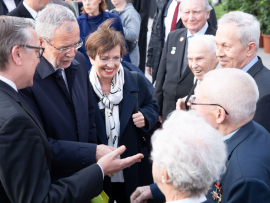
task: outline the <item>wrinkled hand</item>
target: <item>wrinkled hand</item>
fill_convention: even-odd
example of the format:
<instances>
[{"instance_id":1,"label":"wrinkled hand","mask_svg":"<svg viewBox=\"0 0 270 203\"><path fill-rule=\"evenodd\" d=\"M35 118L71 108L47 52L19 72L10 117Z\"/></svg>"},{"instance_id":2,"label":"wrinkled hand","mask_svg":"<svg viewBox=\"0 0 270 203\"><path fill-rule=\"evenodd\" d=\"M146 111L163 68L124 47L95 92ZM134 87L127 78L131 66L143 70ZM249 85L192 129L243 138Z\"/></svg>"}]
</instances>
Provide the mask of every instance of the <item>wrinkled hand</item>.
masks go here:
<instances>
[{"instance_id":1,"label":"wrinkled hand","mask_svg":"<svg viewBox=\"0 0 270 203\"><path fill-rule=\"evenodd\" d=\"M97 162L101 167L103 169L104 175L112 174L120 171L132 165L137 162L140 162L142 158L144 158L145 157L141 154L140 153L133 156L128 157L124 159L118 159L117 157L123 153L126 149L126 147L124 146L120 146L122 147L119 147L112 152L103 157Z\"/></svg>"},{"instance_id":2,"label":"wrinkled hand","mask_svg":"<svg viewBox=\"0 0 270 203\"><path fill-rule=\"evenodd\" d=\"M148 73L148 74L152 76L152 67L146 67L146 69Z\"/></svg>"},{"instance_id":3,"label":"wrinkled hand","mask_svg":"<svg viewBox=\"0 0 270 203\"><path fill-rule=\"evenodd\" d=\"M176 105L176 110L186 110L185 101L187 99L183 98L181 98L177 100ZM189 101L187 104L190 103Z\"/></svg>"},{"instance_id":4,"label":"wrinkled hand","mask_svg":"<svg viewBox=\"0 0 270 203\"><path fill-rule=\"evenodd\" d=\"M139 111L139 112L132 115L133 120L134 124L137 128L141 128L145 126L145 119L142 113Z\"/></svg>"},{"instance_id":5,"label":"wrinkled hand","mask_svg":"<svg viewBox=\"0 0 270 203\"><path fill-rule=\"evenodd\" d=\"M130 198L131 203L147 203L148 198L149 199L153 199L152 192L151 194L150 186L144 186L142 187L137 187L135 191L132 194Z\"/></svg>"},{"instance_id":6,"label":"wrinkled hand","mask_svg":"<svg viewBox=\"0 0 270 203\"><path fill-rule=\"evenodd\" d=\"M106 155L115 150L115 148L113 148L113 147L101 144L102 145L97 145L96 152L96 162L101 158Z\"/></svg>"},{"instance_id":7,"label":"wrinkled hand","mask_svg":"<svg viewBox=\"0 0 270 203\"><path fill-rule=\"evenodd\" d=\"M159 120L162 124L163 122L163 116L159 116Z\"/></svg>"}]
</instances>

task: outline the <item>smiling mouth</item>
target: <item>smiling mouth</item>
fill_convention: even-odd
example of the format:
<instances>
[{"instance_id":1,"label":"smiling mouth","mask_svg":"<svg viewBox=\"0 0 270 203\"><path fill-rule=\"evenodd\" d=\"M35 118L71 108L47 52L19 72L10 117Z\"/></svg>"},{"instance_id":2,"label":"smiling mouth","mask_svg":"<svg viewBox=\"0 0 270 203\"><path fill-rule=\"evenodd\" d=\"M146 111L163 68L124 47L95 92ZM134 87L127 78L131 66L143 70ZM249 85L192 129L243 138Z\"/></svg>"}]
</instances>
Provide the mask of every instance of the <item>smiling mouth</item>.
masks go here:
<instances>
[{"instance_id":1,"label":"smiling mouth","mask_svg":"<svg viewBox=\"0 0 270 203\"><path fill-rule=\"evenodd\" d=\"M202 72L202 70L194 70L194 73L198 74Z\"/></svg>"},{"instance_id":2,"label":"smiling mouth","mask_svg":"<svg viewBox=\"0 0 270 203\"><path fill-rule=\"evenodd\" d=\"M110 74L114 72L114 69L103 69L106 73Z\"/></svg>"}]
</instances>

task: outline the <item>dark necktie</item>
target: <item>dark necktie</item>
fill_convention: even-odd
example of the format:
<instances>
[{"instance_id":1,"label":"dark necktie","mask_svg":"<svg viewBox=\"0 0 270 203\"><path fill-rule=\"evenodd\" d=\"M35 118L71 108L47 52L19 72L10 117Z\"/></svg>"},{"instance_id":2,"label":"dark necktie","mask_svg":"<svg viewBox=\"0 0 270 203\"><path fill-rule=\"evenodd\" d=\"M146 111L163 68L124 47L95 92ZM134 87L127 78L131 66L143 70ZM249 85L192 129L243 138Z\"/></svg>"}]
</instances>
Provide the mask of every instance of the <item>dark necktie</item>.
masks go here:
<instances>
[{"instance_id":1,"label":"dark necktie","mask_svg":"<svg viewBox=\"0 0 270 203\"><path fill-rule=\"evenodd\" d=\"M69 91L66 83L63 77L63 73L62 75L63 70L59 68L60 69L58 69L55 71L56 75L57 78L60 79L61 82L63 86L61 87L63 87L65 92L66 92L67 95L69 95Z\"/></svg>"},{"instance_id":2,"label":"dark necktie","mask_svg":"<svg viewBox=\"0 0 270 203\"><path fill-rule=\"evenodd\" d=\"M174 31L176 29L177 19L179 11L179 6L180 2L178 1L177 0L177 5L175 9L172 22L171 26L171 30L169 31Z\"/></svg>"}]
</instances>

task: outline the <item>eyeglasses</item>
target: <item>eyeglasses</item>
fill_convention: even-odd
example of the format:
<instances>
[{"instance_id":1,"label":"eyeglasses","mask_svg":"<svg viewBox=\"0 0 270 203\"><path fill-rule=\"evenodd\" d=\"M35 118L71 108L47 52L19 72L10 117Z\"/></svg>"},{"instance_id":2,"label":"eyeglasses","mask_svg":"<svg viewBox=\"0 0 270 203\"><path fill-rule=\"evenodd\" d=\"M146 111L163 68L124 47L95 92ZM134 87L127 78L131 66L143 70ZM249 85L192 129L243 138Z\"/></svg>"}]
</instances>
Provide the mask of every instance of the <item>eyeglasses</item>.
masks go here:
<instances>
[{"instance_id":1,"label":"eyeglasses","mask_svg":"<svg viewBox=\"0 0 270 203\"><path fill-rule=\"evenodd\" d=\"M18 46L25 47L32 49L37 49L39 50L38 54L40 55L36 58L41 58L45 49L46 48L40 47L36 47L28 45L20 45Z\"/></svg>"},{"instance_id":2,"label":"eyeglasses","mask_svg":"<svg viewBox=\"0 0 270 203\"><path fill-rule=\"evenodd\" d=\"M120 63L121 59L122 58L117 57L117 58L110 59L104 58L99 59L104 65L109 63L111 61L115 64Z\"/></svg>"},{"instance_id":3,"label":"eyeglasses","mask_svg":"<svg viewBox=\"0 0 270 203\"><path fill-rule=\"evenodd\" d=\"M59 49L54 46L51 44L45 39L44 39L49 45L55 48L55 49L59 51L59 53L65 53L69 52L73 47L75 51L76 50L80 48L83 44L83 42L80 38L80 41L76 44L75 45L64 48Z\"/></svg>"},{"instance_id":4,"label":"eyeglasses","mask_svg":"<svg viewBox=\"0 0 270 203\"><path fill-rule=\"evenodd\" d=\"M189 100L192 106L193 105L207 105L218 106L222 108L224 110L227 115L229 115L229 114L225 109L225 108L218 104L210 104L200 103L196 103L194 102L196 98L194 95L192 96L191 96Z\"/></svg>"}]
</instances>

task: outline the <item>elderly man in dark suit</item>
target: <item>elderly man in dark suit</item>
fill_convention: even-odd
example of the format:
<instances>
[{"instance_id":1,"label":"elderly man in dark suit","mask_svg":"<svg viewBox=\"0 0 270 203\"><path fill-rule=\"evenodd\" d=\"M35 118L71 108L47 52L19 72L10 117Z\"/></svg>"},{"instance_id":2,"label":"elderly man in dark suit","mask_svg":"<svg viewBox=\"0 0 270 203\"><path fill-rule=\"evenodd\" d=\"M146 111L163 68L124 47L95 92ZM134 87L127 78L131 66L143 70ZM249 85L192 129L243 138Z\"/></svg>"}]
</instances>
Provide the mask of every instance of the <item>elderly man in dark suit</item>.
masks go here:
<instances>
[{"instance_id":1,"label":"elderly man in dark suit","mask_svg":"<svg viewBox=\"0 0 270 203\"><path fill-rule=\"evenodd\" d=\"M216 55L219 61L222 68L237 68L242 70L248 73L253 77L257 84L259 89L259 99L257 103L257 108L253 120L259 123L270 132L270 70L265 67L262 62L261 58L257 56L258 46L259 48L260 29L260 25L257 19L253 16L249 14L239 11L235 11L224 15L218 22L218 28L216 38Z\"/></svg>"},{"instance_id":2,"label":"elderly man in dark suit","mask_svg":"<svg viewBox=\"0 0 270 203\"><path fill-rule=\"evenodd\" d=\"M213 127L218 130L223 137L223 141L227 144L227 152L226 171L219 181L217 179L207 196L207 202L212 203L225 202L236 203L243 202L247 203L262 202L270 202L270 157L269 155L270 135L265 128L252 120L256 110L256 106L259 96L258 88L253 78L248 74L243 71L236 69L220 69L206 73L195 95L195 100L191 104L197 115L202 117ZM164 197L155 183L152 185L138 188L132 197L136 197L134 203L139 203L149 198L158 199Z\"/></svg>"},{"instance_id":3,"label":"elderly man in dark suit","mask_svg":"<svg viewBox=\"0 0 270 203\"><path fill-rule=\"evenodd\" d=\"M165 43L167 39L168 33L176 29L185 28L185 26L182 21L179 6L182 2L179 0L156 0L157 8L152 26L151 36L148 48L146 68L149 74L152 75L152 83L156 82L156 78L158 69L163 48ZM216 29L217 22L215 12L213 8L210 12L210 16L208 22L212 27ZM173 20L174 15L177 17Z\"/></svg>"},{"instance_id":4,"label":"elderly man in dark suit","mask_svg":"<svg viewBox=\"0 0 270 203\"><path fill-rule=\"evenodd\" d=\"M118 148L110 154L100 159L98 163L85 168L72 176L57 181L52 183L50 175L50 171L52 159L51 149L46 137L45 133L38 119L23 98L18 94L18 90L33 85L33 77L37 65L40 61L44 49L40 47L40 43L37 35L34 29L34 20L3 16L0 19L0 50L1 54L0 63L0 164L0 197L1 203L7 203L14 202L18 203L31 202L56 202L60 203L77 202L84 202L88 201L99 194L102 190L103 175L107 175L123 169L140 160L143 156L139 154L124 160L115 159L126 149L124 147Z\"/></svg>"},{"instance_id":5,"label":"elderly man in dark suit","mask_svg":"<svg viewBox=\"0 0 270 203\"><path fill-rule=\"evenodd\" d=\"M193 85L194 75L188 67L187 50L188 43L188 39L194 36L207 34L210 35L215 35L216 31L207 21L210 15L210 11L212 8L207 0L183 0L180 5L180 8L182 21L186 28L179 29L169 33L166 43L164 47L158 71L156 84L155 88L154 97L160 107L160 121L165 120L168 114L175 109L175 105L178 98L182 98L186 96L189 92Z\"/></svg>"},{"instance_id":6,"label":"elderly man in dark suit","mask_svg":"<svg viewBox=\"0 0 270 203\"><path fill-rule=\"evenodd\" d=\"M81 53L76 51L82 44L79 33L79 28L76 18L70 10L63 6L50 4L40 12L36 22L36 30L41 42L41 47L45 48L44 55L40 60L41 61L37 67L34 77L34 85L30 88L24 89L20 92L35 113L42 124L47 135L54 157L52 165L52 172L51 176L53 181L70 175L94 163L107 153L111 152L114 149L104 145L97 145L97 137L94 119L94 107L92 95L91 85L89 81L85 58Z\"/></svg>"},{"instance_id":7,"label":"elderly man in dark suit","mask_svg":"<svg viewBox=\"0 0 270 203\"><path fill-rule=\"evenodd\" d=\"M0 15L5 15L10 12L18 6L18 4L22 1L20 0L3 0L1 1L0 2Z\"/></svg>"}]
</instances>

